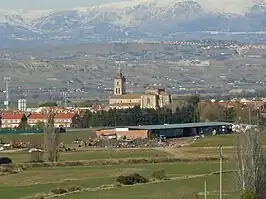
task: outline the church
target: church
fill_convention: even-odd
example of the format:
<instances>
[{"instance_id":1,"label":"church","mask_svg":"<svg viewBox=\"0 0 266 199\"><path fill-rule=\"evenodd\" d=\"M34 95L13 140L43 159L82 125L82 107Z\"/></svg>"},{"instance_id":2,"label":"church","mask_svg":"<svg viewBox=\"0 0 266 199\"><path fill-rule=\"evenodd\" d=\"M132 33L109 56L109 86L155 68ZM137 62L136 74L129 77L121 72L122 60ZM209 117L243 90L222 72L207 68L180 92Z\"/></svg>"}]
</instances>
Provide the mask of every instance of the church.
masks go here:
<instances>
[{"instance_id":1,"label":"church","mask_svg":"<svg viewBox=\"0 0 266 199\"><path fill-rule=\"evenodd\" d=\"M135 106L139 106L142 108L157 109L165 106L172 103L171 95L168 94L164 89L148 88L144 93L138 94L127 94L126 91L126 79L123 74L121 69L119 69L118 73L115 78L114 81L114 93L109 99L109 107L113 109L115 108L118 109L123 109L134 108Z\"/></svg>"}]
</instances>

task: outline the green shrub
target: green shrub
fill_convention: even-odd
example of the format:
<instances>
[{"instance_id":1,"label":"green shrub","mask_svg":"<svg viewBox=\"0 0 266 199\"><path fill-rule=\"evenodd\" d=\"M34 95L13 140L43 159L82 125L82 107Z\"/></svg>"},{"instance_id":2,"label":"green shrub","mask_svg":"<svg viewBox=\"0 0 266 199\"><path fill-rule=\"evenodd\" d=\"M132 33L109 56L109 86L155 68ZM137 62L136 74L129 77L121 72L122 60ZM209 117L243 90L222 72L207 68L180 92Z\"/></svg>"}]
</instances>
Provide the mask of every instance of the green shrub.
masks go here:
<instances>
[{"instance_id":1,"label":"green shrub","mask_svg":"<svg viewBox=\"0 0 266 199\"><path fill-rule=\"evenodd\" d=\"M82 188L77 186L74 186L70 187L66 190L68 190L68 192L73 192L77 191L82 190Z\"/></svg>"},{"instance_id":2,"label":"green shrub","mask_svg":"<svg viewBox=\"0 0 266 199\"><path fill-rule=\"evenodd\" d=\"M159 180L163 180L167 178L165 172L165 171L166 170L163 169L153 172L152 177L155 179Z\"/></svg>"},{"instance_id":3,"label":"green shrub","mask_svg":"<svg viewBox=\"0 0 266 199\"><path fill-rule=\"evenodd\" d=\"M246 189L242 195L241 194L241 199L259 199L259 198L256 193L253 189Z\"/></svg>"},{"instance_id":4,"label":"green shrub","mask_svg":"<svg viewBox=\"0 0 266 199\"><path fill-rule=\"evenodd\" d=\"M126 176L124 176L122 175L118 177L116 181L124 185L131 185L139 183L146 183L150 181L146 178L136 173Z\"/></svg>"},{"instance_id":5,"label":"green shrub","mask_svg":"<svg viewBox=\"0 0 266 199\"><path fill-rule=\"evenodd\" d=\"M57 189L52 189L50 192L54 194L61 195L59 194L64 194L68 192L68 190L63 188L55 188Z\"/></svg>"}]
</instances>

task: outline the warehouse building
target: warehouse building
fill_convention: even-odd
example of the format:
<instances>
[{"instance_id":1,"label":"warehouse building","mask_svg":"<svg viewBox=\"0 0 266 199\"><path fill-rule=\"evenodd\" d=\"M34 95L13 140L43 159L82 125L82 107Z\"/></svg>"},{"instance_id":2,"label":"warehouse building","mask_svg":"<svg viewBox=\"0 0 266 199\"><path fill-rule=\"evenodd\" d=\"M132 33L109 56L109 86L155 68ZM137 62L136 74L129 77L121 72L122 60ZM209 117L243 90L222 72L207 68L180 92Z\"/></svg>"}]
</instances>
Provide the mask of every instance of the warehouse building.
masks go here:
<instances>
[{"instance_id":1,"label":"warehouse building","mask_svg":"<svg viewBox=\"0 0 266 199\"><path fill-rule=\"evenodd\" d=\"M149 138L151 139L157 137L173 138L193 136L203 134L211 134L214 132L217 134L225 134L232 133L232 123L222 122L206 122L202 123L192 123L174 124L154 125L134 126L130 126L121 128L117 128L97 131L96 133L98 137L111 135L115 135L118 137L125 137L130 139L141 138Z\"/></svg>"}]
</instances>

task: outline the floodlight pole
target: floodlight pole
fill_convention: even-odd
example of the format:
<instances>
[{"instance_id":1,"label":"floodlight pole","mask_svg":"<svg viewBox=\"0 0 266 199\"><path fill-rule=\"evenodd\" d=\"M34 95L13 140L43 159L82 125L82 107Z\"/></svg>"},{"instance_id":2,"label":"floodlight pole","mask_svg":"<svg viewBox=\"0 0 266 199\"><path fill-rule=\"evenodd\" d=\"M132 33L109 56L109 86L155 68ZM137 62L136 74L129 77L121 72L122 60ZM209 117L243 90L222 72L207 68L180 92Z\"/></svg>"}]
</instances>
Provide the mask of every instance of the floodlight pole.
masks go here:
<instances>
[{"instance_id":1,"label":"floodlight pole","mask_svg":"<svg viewBox=\"0 0 266 199\"><path fill-rule=\"evenodd\" d=\"M204 198L207 199L207 182L205 180L204 187L205 191L204 192Z\"/></svg>"},{"instance_id":2,"label":"floodlight pole","mask_svg":"<svg viewBox=\"0 0 266 199\"><path fill-rule=\"evenodd\" d=\"M220 199L222 199L222 165L223 167L222 161L223 157L222 159L222 146L221 144L219 148L219 152L220 166Z\"/></svg>"}]
</instances>

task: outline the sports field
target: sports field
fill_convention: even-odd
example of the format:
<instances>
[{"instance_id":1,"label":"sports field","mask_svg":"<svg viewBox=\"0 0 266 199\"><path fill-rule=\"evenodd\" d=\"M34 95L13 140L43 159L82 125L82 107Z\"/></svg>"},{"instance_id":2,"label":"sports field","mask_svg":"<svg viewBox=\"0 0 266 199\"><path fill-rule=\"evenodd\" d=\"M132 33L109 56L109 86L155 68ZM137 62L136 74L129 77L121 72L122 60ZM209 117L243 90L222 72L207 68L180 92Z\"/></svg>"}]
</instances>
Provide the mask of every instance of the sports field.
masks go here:
<instances>
[{"instance_id":1,"label":"sports field","mask_svg":"<svg viewBox=\"0 0 266 199\"><path fill-rule=\"evenodd\" d=\"M30 199L30 196L43 194L47 198L52 198L56 196L63 199L99 199L103 198L116 199L150 198L155 199L185 199L204 198L203 194L204 190L204 182L207 182L208 199L213 199L218 198L219 182L219 161L213 160L206 160L211 157L218 158L218 150L221 140L226 147L224 149L224 156L226 159L223 164L223 187L224 199L234 199L239 197L235 170L233 140L233 136L215 136L204 138L187 147L177 148L157 148L135 149L93 149L74 152L68 152L60 153L60 160L63 166L59 166L49 167L45 166L29 168L13 174L7 174L0 176L0 190L1 198L14 199L25 197ZM151 181L145 184L140 184L129 186L118 186L116 180L118 176L137 173L149 179L152 179L152 173L163 168L168 180ZM22 165L29 160L27 152L14 152L12 153L0 153L0 156L7 156L13 159L14 163ZM76 132L75 135L69 133L62 134L61 138L70 143L75 139L83 136L87 137L92 136L84 132ZM79 190L60 195L55 195L51 194L51 190L57 188L67 189L73 187L78 187ZM82 166L67 166L62 163L70 161L81 161L85 162L96 161L92 165L86 164ZM132 159L143 160L142 162L132 161L126 161L122 163L112 163L112 161ZM179 160L163 162L165 157L172 158L179 158ZM162 159L162 162L153 163L144 160L151 160L153 159L158 160ZM31 135L22 138L26 141L32 138Z\"/></svg>"}]
</instances>

